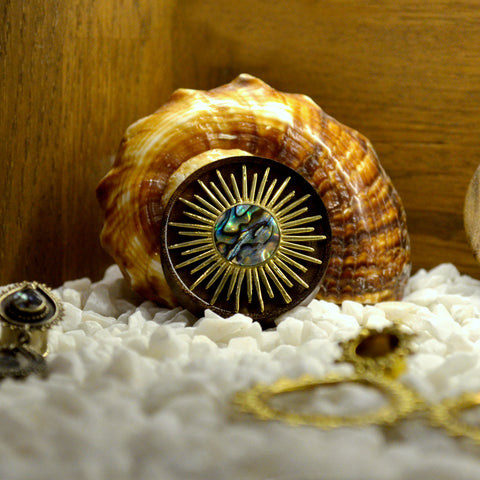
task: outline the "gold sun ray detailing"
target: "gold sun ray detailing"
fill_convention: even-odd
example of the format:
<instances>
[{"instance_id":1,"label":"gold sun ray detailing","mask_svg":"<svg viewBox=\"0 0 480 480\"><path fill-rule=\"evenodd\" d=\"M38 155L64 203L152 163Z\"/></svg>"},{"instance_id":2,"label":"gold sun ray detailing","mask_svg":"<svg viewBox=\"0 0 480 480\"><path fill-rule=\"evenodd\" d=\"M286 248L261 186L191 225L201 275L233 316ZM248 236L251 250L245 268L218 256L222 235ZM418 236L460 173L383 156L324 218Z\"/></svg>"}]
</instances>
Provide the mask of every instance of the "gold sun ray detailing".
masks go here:
<instances>
[{"instance_id":1,"label":"gold sun ray detailing","mask_svg":"<svg viewBox=\"0 0 480 480\"><path fill-rule=\"evenodd\" d=\"M279 206L277 206L277 208L273 207L273 209L279 217L281 217L287 213L294 208L295 208L305 202L310 196L311 195L305 195L286 207L281 210L277 212L277 210L279 207L284 205L279 203Z\"/></svg>"},{"instance_id":2,"label":"gold sun ray detailing","mask_svg":"<svg viewBox=\"0 0 480 480\"><path fill-rule=\"evenodd\" d=\"M212 298L212 305L215 303L219 295L223 289L228 279L232 273L233 269L229 265L226 270L225 274L221 280L221 281L218 286L213 297Z\"/></svg>"},{"instance_id":3,"label":"gold sun ray detailing","mask_svg":"<svg viewBox=\"0 0 480 480\"><path fill-rule=\"evenodd\" d=\"M291 277L305 288L308 288L308 284L297 274L287 265L286 265L279 257L274 260L274 265L276 265L280 268L287 272Z\"/></svg>"},{"instance_id":4,"label":"gold sun ray detailing","mask_svg":"<svg viewBox=\"0 0 480 480\"><path fill-rule=\"evenodd\" d=\"M230 204L223 194L221 192L217 186L212 182L210 184L212 188L221 200L224 206L226 206L228 209Z\"/></svg>"},{"instance_id":5,"label":"gold sun ray detailing","mask_svg":"<svg viewBox=\"0 0 480 480\"><path fill-rule=\"evenodd\" d=\"M228 198L231 203L229 204L231 205L236 203L236 201L231 191L227 185L223 177L219 171L217 170L216 172L222 186Z\"/></svg>"},{"instance_id":6,"label":"gold sun ray detailing","mask_svg":"<svg viewBox=\"0 0 480 480\"><path fill-rule=\"evenodd\" d=\"M262 204L266 205L276 185L276 178L270 185L265 195L262 199Z\"/></svg>"},{"instance_id":7,"label":"gold sun ray detailing","mask_svg":"<svg viewBox=\"0 0 480 480\"><path fill-rule=\"evenodd\" d=\"M307 267L304 266L300 264L293 259L289 257L281 252L279 252L278 257L280 259L282 259L286 262L297 268L304 273L308 270Z\"/></svg>"},{"instance_id":8,"label":"gold sun ray detailing","mask_svg":"<svg viewBox=\"0 0 480 480\"><path fill-rule=\"evenodd\" d=\"M271 168L267 168L264 174L256 197L255 202L259 203L260 202L263 195L263 192L269 175L270 169Z\"/></svg>"},{"instance_id":9,"label":"gold sun ray detailing","mask_svg":"<svg viewBox=\"0 0 480 480\"><path fill-rule=\"evenodd\" d=\"M318 221L322 219L322 215L317 215L310 217L306 217L289 222L286 222L284 225L285 228L292 227L294 227L308 223L314 222Z\"/></svg>"},{"instance_id":10,"label":"gold sun ray detailing","mask_svg":"<svg viewBox=\"0 0 480 480\"><path fill-rule=\"evenodd\" d=\"M234 175L232 173L231 176L230 176L233 189L233 192L235 197L238 202L242 202L242 198Z\"/></svg>"},{"instance_id":11,"label":"gold sun ray detailing","mask_svg":"<svg viewBox=\"0 0 480 480\"><path fill-rule=\"evenodd\" d=\"M283 222L286 222L291 219L299 216L302 215L308 211L308 207L305 207L299 210L296 210L287 215L283 216L279 216L279 220Z\"/></svg>"},{"instance_id":12,"label":"gold sun ray detailing","mask_svg":"<svg viewBox=\"0 0 480 480\"><path fill-rule=\"evenodd\" d=\"M190 265L204 258L211 256L211 255L210 251L207 251L202 254L191 258L177 265L176 266L177 269L180 268Z\"/></svg>"},{"instance_id":13,"label":"gold sun ray detailing","mask_svg":"<svg viewBox=\"0 0 480 480\"><path fill-rule=\"evenodd\" d=\"M253 157L234 157L202 167L188 186L189 190L177 194L175 210L171 210L167 227L171 240L167 247L170 255L176 257L172 267L181 279L181 291L195 291L195 299L204 302L204 308L213 308L221 312L243 312L258 318L273 317L275 312L287 309L288 305L298 303L298 298L305 298L308 290L317 285L325 268L322 264L327 257L330 231L326 211L314 189L301 176L281 164L282 172L278 172L278 162L261 159L265 163L251 161ZM295 199L295 191L310 192ZM183 236L193 240L180 241Z\"/></svg>"},{"instance_id":14,"label":"gold sun ray detailing","mask_svg":"<svg viewBox=\"0 0 480 480\"><path fill-rule=\"evenodd\" d=\"M187 211L186 210L185 215L193 219L200 221L209 225L213 225L214 224L213 220L205 218L193 213Z\"/></svg>"},{"instance_id":15,"label":"gold sun ray detailing","mask_svg":"<svg viewBox=\"0 0 480 480\"><path fill-rule=\"evenodd\" d=\"M267 277L265 273L265 270L263 266L260 266L258 270L259 270L260 278L266 290L269 297L272 298L274 297L274 293L269 282Z\"/></svg>"},{"instance_id":16,"label":"gold sun ray detailing","mask_svg":"<svg viewBox=\"0 0 480 480\"><path fill-rule=\"evenodd\" d=\"M249 200L248 193L248 184L247 169L245 165L243 165L242 168L242 193L243 199L248 200Z\"/></svg>"},{"instance_id":17,"label":"gold sun ray detailing","mask_svg":"<svg viewBox=\"0 0 480 480\"><path fill-rule=\"evenodd\" d=\"M191 270L192 275L193 274L201 270L209 265L216 260L214 259L216 258L209 258L200 265Z\"/></svg>"},{"instance_id":18,"label":"gold sun ray detailing","mask_svg":"<svg viewBox=\"0 0 480 480\"><path fill-rule=\"evenodd\" d=\"M279 280L277 276L272 270L268 264L265 265L265 270L268 275L272 280L276 286L279 290L283 298L286 303L290 303L292 300Z\"/></svg>"},{"instance_id":19,"label":"gold sun ray detailing","mask_svg":"<svg viewBox=\"0 0 480 480\"><path fill-rule=\"evenodd\" d=\"M209 237L209 233L208 232L204 232L186 231L179 231L179 235L188 236L205 237Z\"/></svg>"},{"instance_id":20,"label":"gold sun ray detailing","mask_svg":"<svg viewBox=\"0 0 480 480\"><path fill-rule=\"evenodd\" d=\"M208 188L201 180L198 180L199 185L201 186L204 191L217 206L219 208L222 210L223 209L225 205L222 205L222 204L218 199Z\"/></svg>"},{"instance_id":21,"label":"gold sun ray detailing","mask_svg":"<svg viewBox=\"0 0 480 480\"><path fill-rule=\"evenodd\" d=\"M312 227L301 227L299 228L292 228L284 229L284 234L289 234L308 233L314 231L314 228Z\"/></svg>"},{"instance_id":22,"label":"gold sun ray detailing","mask_svg":"<svg viewBox=\"0 0 480 480\"><path fill-rule=\"evenodd\" d=\"M239 269L234 269L231 277L229 286L227 294L227 300L231 299L230 298L238 278L239 273Z\"/></svg>"},{"instance_id":23,"label":"gold sun ray detailing","mask_svg":"<svg viewBox=\"0 0 480 480\"><path fill-rule=\"evenodd\" d=\"M239 270L238 276L236 284L235 305L235 310L239 312L240 305L240 301L241 289L243 281L245 274L245 269L240 269L242 270Z\"/></svg>"},{"instance_id":24,"label":"gold sun ray detailing","mask_svg":"<svg viewBox=\"0 0 480 480\"><path fill-rule=\"evenodd\" d=\"M263 298L262 291L259 278L258 270L253 270L253 274L256 292L257 292L261 312L265 311L264 310L264 303Z\"/></svg>"},{"instance_id":25,"label":"gold sun ray detailing","mask_svg":"<svg viewBox=\"0 0 480 480\"><path fill-rule=\"evenodd\" d=\"M284 234L284 239L290 241L301 241L306 242L304 241L319 240L325 240L327 236L321 235L290 235L286 234L285 236Z\"/></svg>"},{"instance_id":26,"label":"gold sun ray detailing","mask_svg":"<svg viewBox=\"0 0 480 480\"><path fill-rule=\"evenodd\" d=\"M256 172L253 176L252 184L251 187L250 194L248 198L249 201L254 201L258 177L258 175Z\"/></svg>"},{"instance_id":27,"label":"gold sun ray detailing","mask_svg":"<svg viewBox=\"0 0 480 480\"><path fill-rule=\"evenodd\" d=\"M225 263L221 263L218 269L212 278L211 278L206 287L207 289L211 287L213 284L219 277L228 267L229 266Z\"/></svg>"},{"instance_id":28,"label":"gold sun ray detailing","mask_svg":"<svg viewBox=\"0 0 480 480\"><path fill-rule=\"evenodd\" d=\"M284 205L292 199L295 195L295 191L292 191L281 200L275 205L272 207L272 211L275 213Z\"/></svg>"},{"instance_id":29,"label":"gold sun ray detailing","mask_svg":"<svg viewBox=\"0 0 480 480\"><path fill-rule=\"evenodd\" d=\"M168 248L173 249L187 247L188 247L196 245L209 243L208 239L204 239L202 238L198 240L194 240L187 242L185 242L177 244L172 245Z\"/></svg>"},{"instance_id":30,"label":"gold sun ray detailing","mask_svg":"<svg viewBox=\"0 0 480 480\"><path fill-rule=\"evenodd\" d=\"M180 201L181 201L192 208L203 214L207 217L209 217L213 219L216 219L216 215L213 213L207 210L188 200L181 198L180 197Z\"/></svg>"},{"instance_id":31,"label":"gold sun ray detailing","mask_svg":"<svg viewBox=\"0 0 480 480\"><path fill-rule=\"evenodd\" d=\"M246 269L247 279L247 289L248 303L250 303L252 302L253 294L252 275L252 270L248 269L247 271Z\"/></svg>"},{"instance_id":32,"label":"gold sun ray detailing","mask_svg":"<svg viewBox=\"0 0 480 480\"><path fill-rule=\"evenodd\" d=\"M320 259L299 253L290 249L280 246L282 247L280 247L283 253L288 254L292 256L309 262L318 263L323 263Z\"/></svg>"},{"instance_id":33,"label":"gold sun ray detailing","mask_svg":"<svg viewBox=\"0 0 480 480\"><path fill-rule=\"evenodd\" d=\"M183 256L190 255L194 253L198 253L206 250L210 250L210 248L211 248L209 244L205 245L203 245L199 247L192 249L182 251L181 254Z\"/></svg>"},{"instance_id":34,"label":"gold sun ray detailing","mask_svg":"<svg viewBox=\"0 0 480 480\"><path fill-rule=\"evenodd\" d=\"M288 287L292 287L294 285L279 268L276 264L274 260L273 262L272 262L268 265L270 269L272 269L278 277L280 277L283 281Z\"/></svg>"},{"instance_id":35,"label":"gold sun ray detailing","mask_svg":"<svg viewBox=\"0 0 480 480\"><path fill-rule=\"evenodd\" d=\"M206 200L200 196L196 194L195 197L198 201L204 205L208 210L217 215L221 213L221 210L220 210L212 205Z\"/></svg>"},{"instance_id":36,"label":"gold sun ray detailing","mask_svg":"<svg viewBox=\"0 0 480 480\"><path fill-rule=\"evenodd\" d=\"M289 242L285 240L282 245L283 247L287 247L298 250L308 252L314 252L315 250L314 248L310 246L306 246L301 244L297 244L292 242Z\"/></svg>"},{"instance_id":37,"label":"gold sun ray detailing","mask_svg":"<svg viewBox=\"0 0 480 480\"><path fill-rule=\"evenodd\" d=\"M195 224L183 223L175 222L171 222L170 225L183 228L190 228L196 230L206 230L210 231L212 229L207 225Z\"/></svg>"},{"instance_id":38,"label":"gold sun ray detailing","mask_svg":"<svg viewBox=\"0 0 480 480\"><path fill-rule=\"evenodd\" d=\"M292 177L288 177L282 184L278 189L274 196L272 198L268 203L266 206L266 208L271 208L273 204L274 205L285 188L289 182L291 178Z\"/></svg>"},{"instance_id":39,"label":"gold sun ray detailing","mask_svg":"<svg viewBox=\"0 0 480 480\"><path fill-rule=\"evenodd\" d=\"M202 274L190 288L192 290L200 284L211 272L216 266L215 264L212 266Z\"/></svg>"}]
</instances>

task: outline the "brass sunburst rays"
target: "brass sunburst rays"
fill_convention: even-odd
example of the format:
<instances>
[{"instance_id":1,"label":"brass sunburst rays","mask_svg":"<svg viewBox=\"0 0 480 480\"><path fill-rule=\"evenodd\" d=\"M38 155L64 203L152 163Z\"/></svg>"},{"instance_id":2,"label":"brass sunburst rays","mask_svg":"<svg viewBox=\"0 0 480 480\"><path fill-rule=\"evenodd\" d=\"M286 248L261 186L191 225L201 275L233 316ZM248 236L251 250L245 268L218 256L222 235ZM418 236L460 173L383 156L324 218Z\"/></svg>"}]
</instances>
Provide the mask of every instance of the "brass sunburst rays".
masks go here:
<instances>
[{"instance_id":1,"label":"brass sunburst rays","mask_svg":"<svg viewBox=\"0 0 480 480\"><path fill-rule=\"evenodd\" d=\"M272 174L278 164L272 161L266 166L251 165L251 157L246 157L233 168L231 164L228 172L219 165L207 179L199 178L195 179L196 191L189 190L178 196L177 209L182 207L182 214L168 222L168 228L173 229L175 241L167 246L174 259L173 266L179 275L186 274L186 286L194 295L200 288L212 308L220 303L230 311L264 314L267 302L274 305L290 305L298 292L310 289L313 281L319 281L317 276L306 273L313 267L324 269L325 253L319 254L318 245L327 241L327 235L323 233L326 212L312 209L312 197L317 192L298 192L298 177L292 183L292 175L300 176L288 168L290 175Z\"/></svg>"}]
</instances>

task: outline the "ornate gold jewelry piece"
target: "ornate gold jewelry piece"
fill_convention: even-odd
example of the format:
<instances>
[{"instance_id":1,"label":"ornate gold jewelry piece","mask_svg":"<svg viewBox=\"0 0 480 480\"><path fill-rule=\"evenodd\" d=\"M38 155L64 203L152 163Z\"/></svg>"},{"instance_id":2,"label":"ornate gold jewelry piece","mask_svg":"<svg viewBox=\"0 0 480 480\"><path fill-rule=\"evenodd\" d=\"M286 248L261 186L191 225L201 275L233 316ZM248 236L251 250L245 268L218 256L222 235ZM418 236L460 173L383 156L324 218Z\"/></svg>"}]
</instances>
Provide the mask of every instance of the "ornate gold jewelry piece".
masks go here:
<instances>
[{"instance_id":1,"label":"ornate gold jewelry piece","mask_svg":"<svg viewBox=\"0 0 480 480\"><path fill-rule=\"evenodd\" d=\"M387 377L375 375L367 372L362 375L357 374L347 377L334 374L329 375L322 379L315 378L307 375L294 380L283 378L270 385L264 385L260 384L247 391L237 393L234 398L234 402L243 412L252 414L263 420L279 420L292 425L308 425L328 429L343 427L358 427L372 424L383 425L390 425L412 413L418 408L420 401L415 392L402 384ZM389 399L389 403L372 412L349 416L334 416L319 414L302 413L273 407L270 402L274 396L291 392L312 390L316 388L337 385L343 383L355 383L372 387L380 391Z\"/></svg>"},{"instance_id":2,"label":"ornate gold jewelry piece","mask_svg":"<svg viewBox=\"0 0 480 480\"><path fill-rule=\"evenodd\" d=\"M380 331L364 328L358 336L342 344L343 354L339 361L353 364L356 372L350 376L331 374L323 378L315 378L307 375L295 380L283 378L270 385L258 385L247 391L237 393L233 402L244 412L253 414L264 420L280 420L293 425L310 425L327 429L350 426L362 426L371 424L389 425L403 418L416 410L423 402L417 394L406 386L394 380L406 369L405 357L410 353L409 342L412 335L401 332L398 325L395 324ZM388 398L389 403L372 412L348 416L338 416L302 413L273 407L270 402L274 396L290 392L303 391L346 383L355 383L375 388Z\"/></svg>"},{"instance_id":3,"label":"ornate gold jewelry piece","mask_svg":"<svg viewBox=\"0 0 480 480\"><path fill-rule=\"evenodd\" d=\"M405 357L411 353L409 342L412 335L401 332L398 325L394 324L379 331L367 328L362 329L358 336L342 344L343 354L338 362L347 362L353 364L355 369L356 373L361 374L368 372L386 375L392 378L396 378L406 371L406 364Z\"/></svg>"},{"instance_id":4,"label":"ornate gold jewelry piece","mask_svg":"<svg viewBox=\"0 0 480 480\"><path fill-rule=\"evenodd\" d=\"M208 307L223 316L230 316L237 312L245 313L265 326L271 326L274 318L298 304L314 296L318 290L329 259L330 226L326 209L317 192L299 173L276 161L252 156L238 156L213 162L195 171L173 193L167 206L162 225L162 265L176 298L189 310L200 313Z\"/></svg>"},{"instance_id":5,"label":"ornate gold jewelry piece","mask_svg":"<svg viewBox=\"0 0 480 480\"><path fill-rule=\"evenodd\" d=\"M467 392L457 398L448 398L437 404L430 405L428 411L428 416L430 424L435 427L444 428L451 436L465 436L480 444L480 425L471 424L466 421L461 419L461 415L469 409L480 406L480 392Z\"/></svg>"},{"instance_id":6,"label":"ornate gold jewelry piece","mask_svg":"<svg viewBox=\"0 0 480 480\"><path fill-rule=\"evenodd\" d=\"M47 330L60 321L63 315L63 307L61 303L46 285L26 281L8 287L0 296L0 320L2 327L2 331L0 339L0 348L2 353L10 351L15 355L19 350L23 356L38 364L36 356L45 356L47 352Z\"/></svg>"}]
</instances>

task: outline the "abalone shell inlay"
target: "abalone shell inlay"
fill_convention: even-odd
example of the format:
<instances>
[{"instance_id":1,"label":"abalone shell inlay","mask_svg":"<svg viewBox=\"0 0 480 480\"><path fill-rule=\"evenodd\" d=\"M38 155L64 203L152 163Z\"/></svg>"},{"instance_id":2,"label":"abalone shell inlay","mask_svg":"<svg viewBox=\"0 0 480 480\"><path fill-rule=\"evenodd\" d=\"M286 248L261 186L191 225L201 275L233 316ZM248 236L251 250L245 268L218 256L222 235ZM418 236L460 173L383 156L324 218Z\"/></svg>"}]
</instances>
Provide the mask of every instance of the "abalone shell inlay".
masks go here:
<instances>
[{"instance_id":1,"label":"abalone shell inlay","mask_svg":"<svg viewBox=\"0 0 480 480\"><path fill-rule=\"evenodd\" d=\"M273 216L262 207L247 203L243 203L230 208L223 213L216 221L214 235L216 248L225 259L242 266L252 266L257 265L269 259L276 250L280 241L280 234L278 225Z\"/></svg>"},{"instance_id":2,"label":"abalone shell inlay","mask_svg":"<svg viewBox=\"0 0 480 480\"><path fill-rule=\"evenodd\" d=\"M26 289L13 293L11 297L12 306L22 311L27 312L37 312L41 308L45 306L45 302L42 295L36 291L30 288L26 288Z\"/></svg>"}]
</instances>

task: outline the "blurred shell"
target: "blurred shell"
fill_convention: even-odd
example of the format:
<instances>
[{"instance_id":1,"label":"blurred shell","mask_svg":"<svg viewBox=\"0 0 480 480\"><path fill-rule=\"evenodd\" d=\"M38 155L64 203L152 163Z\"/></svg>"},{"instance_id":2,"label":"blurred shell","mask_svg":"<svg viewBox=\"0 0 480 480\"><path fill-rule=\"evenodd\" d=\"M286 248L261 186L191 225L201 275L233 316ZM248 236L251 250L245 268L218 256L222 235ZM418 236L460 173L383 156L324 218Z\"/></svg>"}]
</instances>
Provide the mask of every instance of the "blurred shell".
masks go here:
<instances>
[{"instance_id":1,"label":"blurred shell","mask_svg":"<svg viewBox=\"0 0 480 480\"><path fill-rule=\"evenodd\" d=\"M178 305L164 278L159 253L159 233L165 201L162 197L170 181L169 193L188 173L188 168L178 168L188 160L191 169L219 158L239 154L238 150L282 162L300 173L315 186L328 210L332 231L331 259L317 298L338 302L352 300L368 303L401 299L410 271L410 252L405 213L398 195L381 166L369 141L359 133L341 124L326 114L306 95L280 93L255 77L243 74L230 83L209 91L180 89L174 92L169 101L153 114L134 123L127 129L112 169L103 179L97 189L98 199L105 212L105 222L101 235L102 244L118 264L133 289L145 297L169 306ZM216 149L237 150L231 153Z\"/></svg>"},{"instance_id":2,"label":"blurred shell","mask_svg":"<svg viewBox=\"0 0 480 480\"><path fill-rule=\"evenodd\" d=\"M478 167L470 181L465 198L464 207L464 224L468 242L474 254L476 260L480 262L480 167Z\"/></svg>"}]
</instances>

